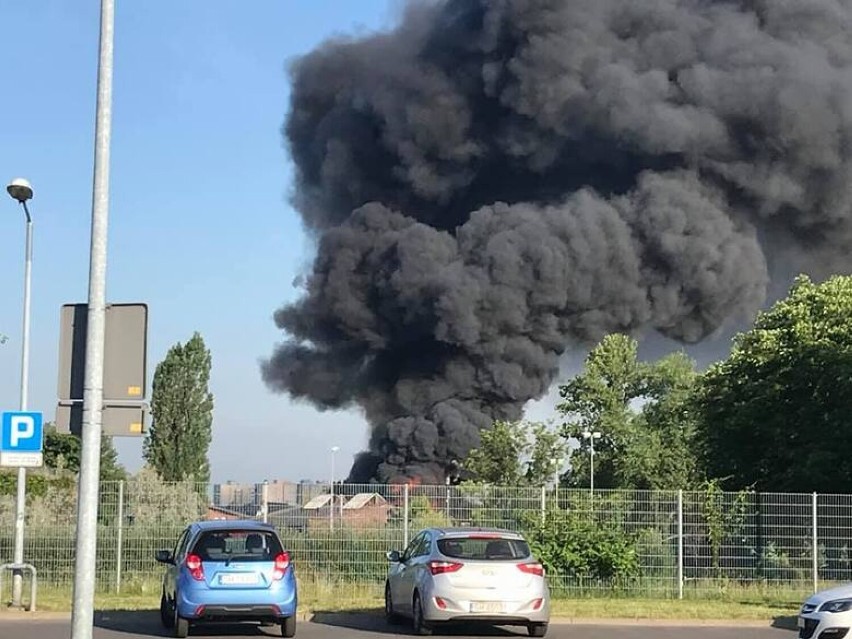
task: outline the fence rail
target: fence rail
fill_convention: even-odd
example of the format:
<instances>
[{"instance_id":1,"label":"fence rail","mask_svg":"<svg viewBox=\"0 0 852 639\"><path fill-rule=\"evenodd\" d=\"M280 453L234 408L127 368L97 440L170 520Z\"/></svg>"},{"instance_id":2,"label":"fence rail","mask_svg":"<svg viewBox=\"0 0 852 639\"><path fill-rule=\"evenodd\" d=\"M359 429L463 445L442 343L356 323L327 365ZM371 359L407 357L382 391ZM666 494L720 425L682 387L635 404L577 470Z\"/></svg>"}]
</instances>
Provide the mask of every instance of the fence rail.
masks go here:
<instances>
[{"instance_id":1,"label":"fence rail","mask_svg":"<svg viewBox=\"0 0 852 639\"><path fill-rule=\"evenodd\" d=\"M386 573L385 551L404 548L418 529L433 525L499 526L524 531L539 555L558 558L547 567L551 586L558 595L585 596L621 594L637 596L674 597L702 596L732 588L807 593L829 583L852 580L852 496L823 494L725 493L718 491L594 491L546 487L337 485L297 485L284 497L262 484L249 495L225 494L206 485L166 484L149 479L101 484L97 557L97 588L118 591L130 582L158 579L161 569L153 559L156 549L171 548L185 524L201 518L262 519L276 526L302 574L359 587L366 583L380 584ZM40 583L63 587L73 582L76 484L58 481L41 485L28 498L24 557L38 568ZM0 563L12 557L14 533L14 499L0 495ZM601 547L617 569L601 568ZM588 543L605 544L594 551L597 563L589 560Z\"/></svg>"}]
</instances>

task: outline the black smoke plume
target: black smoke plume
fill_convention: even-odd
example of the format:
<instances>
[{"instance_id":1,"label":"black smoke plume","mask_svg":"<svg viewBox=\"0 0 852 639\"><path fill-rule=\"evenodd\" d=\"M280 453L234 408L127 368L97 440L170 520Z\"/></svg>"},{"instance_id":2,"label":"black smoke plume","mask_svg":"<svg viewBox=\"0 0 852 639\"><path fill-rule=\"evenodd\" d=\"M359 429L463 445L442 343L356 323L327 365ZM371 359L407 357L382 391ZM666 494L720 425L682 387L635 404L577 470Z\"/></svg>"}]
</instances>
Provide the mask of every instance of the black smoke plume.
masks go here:
<instances>
[{"instance_id":1,"label":"black smoke plume","mask_svg":"<svg viewBox=\"0 0 852 639\"><path fill-rule=\"evenodd\" d=\"M775 263L788 265L793 256L827 270L847 267L852 199L852 2L844 0L451 0L411 4L395 30L359 39L329 41L294 64L292 103L284 131L298 172L294 201L318 246L302 299L276 312L276 324L290 335L263 366L264 381L272 388L326 409L361 406L373 429L369 449L358 458L350 474L351 481L442 480L454 461L463 458L494 419L519 419L524 403L547 392L563 352L613 331L653 331L688 344L702 340L732 317L749 317L763 304Z\"/></svg>"}]
</instances>

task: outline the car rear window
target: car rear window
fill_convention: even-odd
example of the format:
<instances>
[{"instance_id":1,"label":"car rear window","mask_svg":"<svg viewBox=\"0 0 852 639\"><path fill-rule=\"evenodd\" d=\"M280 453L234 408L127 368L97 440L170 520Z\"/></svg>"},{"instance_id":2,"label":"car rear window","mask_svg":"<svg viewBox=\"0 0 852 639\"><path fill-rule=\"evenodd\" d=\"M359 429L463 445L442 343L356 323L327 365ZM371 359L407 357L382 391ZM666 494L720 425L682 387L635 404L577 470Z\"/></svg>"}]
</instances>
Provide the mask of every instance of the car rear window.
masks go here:
<instances>
[{"instance_id":1,"label":"car rear window","mask_svg":"<svg viewBox=\"0 0 852 639\"><path fill-rule=\"evenodd\" d=\"M452 537L439 539L437 543L438 548L443 555L452 558L471 560L511 560L524 559L530 557L530 547L524 540L477 536L468 537Z\"/></svg>"},{"instance_id":2,"label":"car rear window","mask_svg":"<svg viewBox=\"0 0 852 639\"><path fill-rule=\"evenodd\" d=\"M233 561L237 560L242 562L263 561L273 561L277 554L284 552L276 534L270 531L254 530L216 530L203 532L195 544L192 552L200 557L202 561Z\"/></svg>"}]
</instances>

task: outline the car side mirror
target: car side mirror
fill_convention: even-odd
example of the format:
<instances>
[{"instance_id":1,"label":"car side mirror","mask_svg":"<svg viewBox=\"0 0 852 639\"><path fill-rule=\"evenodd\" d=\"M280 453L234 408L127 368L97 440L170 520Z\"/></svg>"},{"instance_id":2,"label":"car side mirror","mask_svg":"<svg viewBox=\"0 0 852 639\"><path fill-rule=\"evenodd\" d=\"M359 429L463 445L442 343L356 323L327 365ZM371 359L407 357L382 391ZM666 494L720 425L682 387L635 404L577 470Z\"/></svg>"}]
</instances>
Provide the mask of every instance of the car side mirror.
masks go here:
<instances>
[{"instance_id":1,"label":"car side mirror","mask_svg":"<svg viewBox=\"0 0 852 639\"><path fill-rule=\"evenodd\" d=\"M170 564L174 563L174 559L170 550L158 550L155 555L156 561L160 563Z\"/></svg>"},{"instance_id":2,"label":"car side mirror","mask_svg":"<svg viewBox=\"0 0 852 639\"><path fill-rule=\"evenodd\" d=\"M398 550L393 550L386 553L387 560L393 563L399 563L401 560L401 556Z\"/></svg>"}]
</instances>

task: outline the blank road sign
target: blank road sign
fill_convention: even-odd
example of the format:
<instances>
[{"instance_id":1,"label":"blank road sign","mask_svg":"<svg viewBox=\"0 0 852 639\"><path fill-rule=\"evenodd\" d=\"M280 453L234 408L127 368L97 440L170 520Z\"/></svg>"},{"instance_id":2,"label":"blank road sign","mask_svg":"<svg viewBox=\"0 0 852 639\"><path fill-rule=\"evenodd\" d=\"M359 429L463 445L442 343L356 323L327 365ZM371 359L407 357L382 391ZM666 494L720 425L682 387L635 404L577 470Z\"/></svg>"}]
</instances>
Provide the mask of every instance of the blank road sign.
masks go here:
<instances>
[{"instance_id":1,"label":"blank road sign","mask_svg":"<svg viewBox=\"0 0 852 639\"><path fill-rule=\"evenodd\" d=\"M129 404L125 405L104 405L102 413L102 434L106 436L121 437L138 437L144 435L147 431L147 424L148 406L144 404ZM82 402L61 402L56 408L56 430L61 433L70 433L78 436L82 435L82 416L83 406Z\"/></svg>"},{"instance_id":2,"label":"blank road sign","mask_svg":"<svg viewBox=\"0 0 852 639\"><path fill-rule=\"evenodd\" d=\"M148 310L146 304L111 304L106 307L105 324L103 398L105 402L142 402L146 396L147 337ZM62 402L83 400L88 304L65 304L61 310L61 323L59 355L58 399Z\"/></svg>"},{"instance_id":3,"label":"blank road sign","mask_svg":"<svg viewBox=\"0 0 852 639\"><path fill-rule=\"evenodd\" d=\"M43 463L43 415L39 412L21 412L4 412L0 424L0 467L40 467Z\"/></svg>"}]
</instances>

